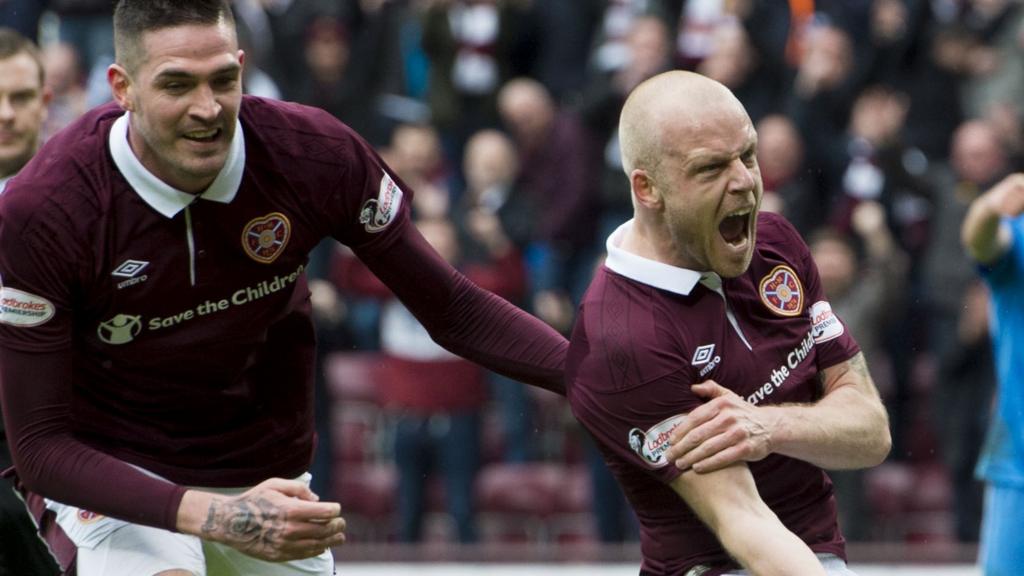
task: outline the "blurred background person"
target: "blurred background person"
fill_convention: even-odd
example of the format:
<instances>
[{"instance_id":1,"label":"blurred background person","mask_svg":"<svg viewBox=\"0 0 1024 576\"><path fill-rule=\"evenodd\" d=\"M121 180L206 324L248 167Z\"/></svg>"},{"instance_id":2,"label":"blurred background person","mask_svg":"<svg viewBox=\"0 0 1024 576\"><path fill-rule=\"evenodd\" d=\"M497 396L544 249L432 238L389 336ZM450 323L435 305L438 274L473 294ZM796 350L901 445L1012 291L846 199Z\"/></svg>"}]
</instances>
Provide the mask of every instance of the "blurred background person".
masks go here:
<instances>
[{"instance_id":1,"label":"blurred background person","mask_svg":"<svg viewBox=\"0 0 1024 576\"><path fill-rule=\"evenodd\" d=\"M46 73L46 84L52 96L48 108L48 112L43 131L44 137L48 138L75 120L88 109L83 73L76 50L72 45L60 42L53 42L42 49L42 56Z\"/></svg>"},{"instance_id":2,"label":"blurred background person","mask_svg":"<svg viewBox=\"0 0 1024 576\"><path fill-rule=\"evenodd\" d=\"M618 118L626 96L640 82L671 68L672 48L669 29L664 20L656 16L639 16L631 19L618 42L616 50L623 53L614 60L615 64L599 68L592 74L577 106L580 118L599 150L600 165L597 186L600 204L600 217L597 238L605 238L623 222L631 218L633 209L629 199L628 184L623 178L618 136Z\"/></svg>"},{"instance_id":3,"label":"blurred background person","mask_svg":"<svg viewBox=\"0 0 1024 576\"><path fill-rule=\"evenodd\" d=\"M497 126L499 121L496 106L498 92L507 81L530 71L535 54L527 27L528 15L520 3L510 0L449 0L428 3L423 22L422 45L430 63L427 97L431 112L431 121L440 131L449 163L456 167L461 161L464 143L470 135L480 129ZM462 189L460 182L456 188L456 196Z\"/></svg>"},{"instance_id":4,"label":"blurred background person","mask_svg":"<svg viewBox=\"0 0 1024 576\"><path fill-rule=\"evenodd\" d=\"M538 217L534 202L516 186L520 166L515 144L507 135L495 129L485 129L474 134L467 142L463 164L467 188L453 210L453 219L458 229L463 258L469 262L498 261L512 253L521 261L533 239L533 230ZM525 463L538 457L541 452L531 439L535 410L530 392L515 381L495 373L489 373L490 389L500 415L502 435L503 461L511 463ZM505 297L517 305L525 306L527 298L527 280L523 278L522 285L506 292Z\"/></svg>"},{"instance_id":5,"label":"blurred background person","mask_svg":"<svg viewBox=\"0 0 1024 576\"><path fill-rule=\"evenodd\" d=\"M90 108L111 100L110 92L106 78L107 67L114 62L113 23L112 19L114 3L107 0L46 0L45 5L57 18L58 37L60 41L74 46L79 58L81 69L85 72L87 105Z\"/></svg>"},{"instance_id":6,"label":"blurred background person","mask_svg":"<svg viewBox=\"0 0 1024 576\"><path fill-rule=\"evenodd\" d=\"M973 266L963 249L956 234L967 213L968 206L980 193L993 185L1010 172L1010 167L995 130L984 121L972 119L962 124L954 134L949 165L937 167L931 194L930 234L924 264L924 276L928 309L928 344L936 365L935 385L932 417L943 459L950 474L953 490L953 507L956 539L972 543L978 540L982 505L982 487L974 477L973 472L983 441L988 414L979 408L990 404L995 384L995 376L990 344L985 330L961 330L959 326L983 322L986 308L972 305L977 281Z\"/></svg>"},{"instance_id":7,"label":"blurred background person","mask_svg":"<svg viewBox=\"0 0 1024 576\"><path fill-rule=\"evenodd\" d=\"M44 80L44 70L42 57L37 47L29 40L10 28L0 28L0 89L0 193L8 182L35 154L42 142L41 131L47 117L51 94Z\"/></svg>"},{"instance_id":8,"label":"blurred background person","mask_svg":"<svg viewBox=\"0 0 1024 576\"><path fill-rule=\"evenodd\" d=\"M543 85L532 79L518 78L503 85L497 98L501 116L516 144L521 166L516 186L535 205L538 218L534 231L534 247L529 259L533 297L533 309L539 316L560 331L568 331L572 318L572 306L578 301L589 280L596 256L594 248L599 205L595 181L596 147L590 134L585 131L577 115L559 108Z\"/></svg>"},{"instance_id":9,"label":"blurred background person","mask_svg":"<svg viewBox=\"0 0 1024 576\"><path fill-rule=\"evenodd\" d=\"M783 214L804 237L823 222L819 212L817 195L813 179L806 171L804 146L802 138L794 123L786 116L779 114L772 114L761 119L756 125L758 136L758 160L763 180L764 194L762 198L762 209Z\"/></svg>"},{"instance_id":10,"label":"blurred background person","mask_svg":"<svg viewBox=\"0 0 1024 576\"><path fill-rule=\"evenodd\" d=\"M418 542L424 539L424 521L430 498L431 478L440 477L448 513L454 528L451 536L458 542L469 543L477 541L474 482L480 463L482 410L488 396L483 369L474 363L453 355L436 344L422 326L363 265L348 256L343 279L348 289L381 298L380 338L384 361L378 386L380 399L393 424L394 462L398 473L397 532L400 542ZM521 295L525 284L525 273L517 251L508 243L496 238L495 251L482 261L468 262L463 260L457 229L448 217L419 218L416 225L442 257L459 268L476 284L511 298Z\"/></svg>"}]
</instances>

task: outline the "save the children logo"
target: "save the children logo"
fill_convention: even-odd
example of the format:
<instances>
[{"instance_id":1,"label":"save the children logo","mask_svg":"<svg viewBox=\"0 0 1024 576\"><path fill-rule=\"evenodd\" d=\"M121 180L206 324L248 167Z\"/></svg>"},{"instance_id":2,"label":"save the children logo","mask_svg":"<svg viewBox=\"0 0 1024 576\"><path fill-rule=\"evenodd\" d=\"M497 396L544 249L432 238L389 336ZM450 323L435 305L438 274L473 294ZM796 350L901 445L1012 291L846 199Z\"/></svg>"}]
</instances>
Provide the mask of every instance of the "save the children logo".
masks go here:
<instances>
[{"instance_id":1,"label":"save the children logo","mask_svg":"<svg viewBox=\"0 0 1024 576\"><path fill-rule=\"evenodd\" d=\"M803 304L804 290L798 277L791 267L785 265L778 265L762 279L759 286L759 292L762 302L773 312L779 315L790 317L800 315L803 310Z\"/></svg>"},{"instance_id":2,"label":"save the children logo","mask_svg":"<svg viewBox=\"0 0 1024 576\"><path fill-rule=\"evenodd\" d=\"M376 233L386 228L395 218L398 214L403 195L402 191L386 172L381 179L378 198L367 200L360 209L359 222L364 225L364 229L370 233Z\"/></svg>"},{"instance_id":3,"label":"save the children logo","mask_svg":"<svg viewBox=\"0 0 1024 576\"><path fill-rule=\"evenodd\" d=\"M271 263L280 255L290 239L291 225L287 217L279 212L274 212L264 216L252 219L244 226L241 239L243 248L252 259L265 264Z\"/></svg>"},{"instance_id":4,"label":"save the children logo","mask_svg":"<svg viewBox=\"0 0 1024 576\"><path fill-rule=\"evenodd\" d=\"M97 330L97 337L106 344L115 345L125 344L133 341L140 332L142 328L141 316L137 315L118 314L112 318L99 324Z\"/></svg>"},{"instance_id":5,"label":"save the children logo","mask_svg":"<svg viewBox=\"0 0 1024 576\"><path fill-rule=\"evenodd\" d=\"M151 333L189 325L205 317L215 316L235 307L245 306L279 294L290 294L289 290L303 277L305 266L300 264L295 270L287 274L277 274L237 289L221 298L207 299L184 308L159 315L147 316L119 313L107 320L99 323L97 327L97 337L103 342L110 345L121 345L131 343L145 331Z\"/></svg>"},{"instance_id":6,"label":"save the children logo","mask_svg":"<svg viewBox=\"0 0 1024 576\"><path fill-rule=\"evenodd\" d=\"M661 468L669 463L663 455L671 445L669 440L672 431L685 420L686 415L676 415L665 420L644 431L639 428L632 428L628 434L628 442L631 450L641 457L647 465L653 468Z\"/></svg>"}]
</instances>

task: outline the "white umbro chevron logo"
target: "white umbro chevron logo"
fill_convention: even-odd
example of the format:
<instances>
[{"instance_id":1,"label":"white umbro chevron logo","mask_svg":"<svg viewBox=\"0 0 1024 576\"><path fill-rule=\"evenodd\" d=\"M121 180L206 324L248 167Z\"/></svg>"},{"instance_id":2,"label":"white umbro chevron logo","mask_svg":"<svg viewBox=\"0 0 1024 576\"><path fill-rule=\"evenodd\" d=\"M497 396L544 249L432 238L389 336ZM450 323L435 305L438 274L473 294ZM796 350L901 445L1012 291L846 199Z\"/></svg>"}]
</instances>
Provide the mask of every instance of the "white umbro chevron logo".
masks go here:
<instances>
[{"instance_id":1,"label":"white umbro chevron logo","mask_svg":"<svg viewBox=\"0 0 1024 576\"><path fill-rule=\"evenodd\" d=\"M715 346L715 344L708 344L698 347L695 351L691 364L694 366L702 365L708 363L713 357Z\"/></svg>"},{"instance_id":2,"label":"white umbro chevron logo","mask_svg":"<svg viewBox=\"0 0 1024 576\"><path fill-rule=\"evenodd\" d=\"M119 277L128 278L134 277L150 264L148 262L129 259L125 261L114 270L111 275Z\"/></svg>"},{"instance_id":3,"label":"white umbro chevron logo","mask_svg":"<svg viewBox=\"0 0 1024 576\"><path fill-rule=\"evenodd\" d=\"M149 262L130 259L121 264L110 274L115 277L126 278L116 284L118 290L144 282L149 278L146 274L139 275L149 264Z\"/></svg>"}]
</instances>

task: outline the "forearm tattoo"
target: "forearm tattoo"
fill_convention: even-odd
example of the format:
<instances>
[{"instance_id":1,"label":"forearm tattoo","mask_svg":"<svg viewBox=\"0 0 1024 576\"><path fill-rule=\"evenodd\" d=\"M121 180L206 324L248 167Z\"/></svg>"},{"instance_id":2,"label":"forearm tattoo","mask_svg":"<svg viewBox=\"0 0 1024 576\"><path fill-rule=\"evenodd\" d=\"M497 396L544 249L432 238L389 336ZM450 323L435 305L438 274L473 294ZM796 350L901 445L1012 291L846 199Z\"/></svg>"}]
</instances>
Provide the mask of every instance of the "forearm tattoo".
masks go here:
<instances>
[{"instance_id":1,"label":"forearm tattoo","mask_svg":"<svg viewBox=\"0 0 1024 576\"><path fill-rule=\"evenodd\" d=\"M213 540L222 541L241 548L253 551L272 550L280 542L285 519L285 512L265 498L256 496L225 500L214 500L210 505L206 520L200 529L204 536Z\"/></svg>"}]
</instances>

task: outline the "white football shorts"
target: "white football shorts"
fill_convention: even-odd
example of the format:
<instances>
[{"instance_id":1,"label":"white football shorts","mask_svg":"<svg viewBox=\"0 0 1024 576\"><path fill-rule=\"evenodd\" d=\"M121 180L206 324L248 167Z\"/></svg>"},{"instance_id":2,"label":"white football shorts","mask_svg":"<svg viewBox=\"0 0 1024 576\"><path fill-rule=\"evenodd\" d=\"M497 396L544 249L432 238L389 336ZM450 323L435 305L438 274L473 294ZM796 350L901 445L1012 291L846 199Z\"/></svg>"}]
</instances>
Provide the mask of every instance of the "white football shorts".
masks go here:
<instances>
[{"instance_id":1,"label":"white football shorts","mask_svg":"<svg viewBox=\"0 0 1024 576\"><path fill-rule=\"evenodd\" d=\"M149 576L170 570L186 570L196 576L334 576L334 558L329 550L314 558L278 563L263 561L246 555L228 546L205 541L197 537L139 525L99 515L78 508L47 500L47 507L57 514L57 522L77 548L77 576ZM228 495L239 494L249 489L202 489ZM311 477L308 473L296 479L308 483Z\"/></svg>"}]
</instances>

